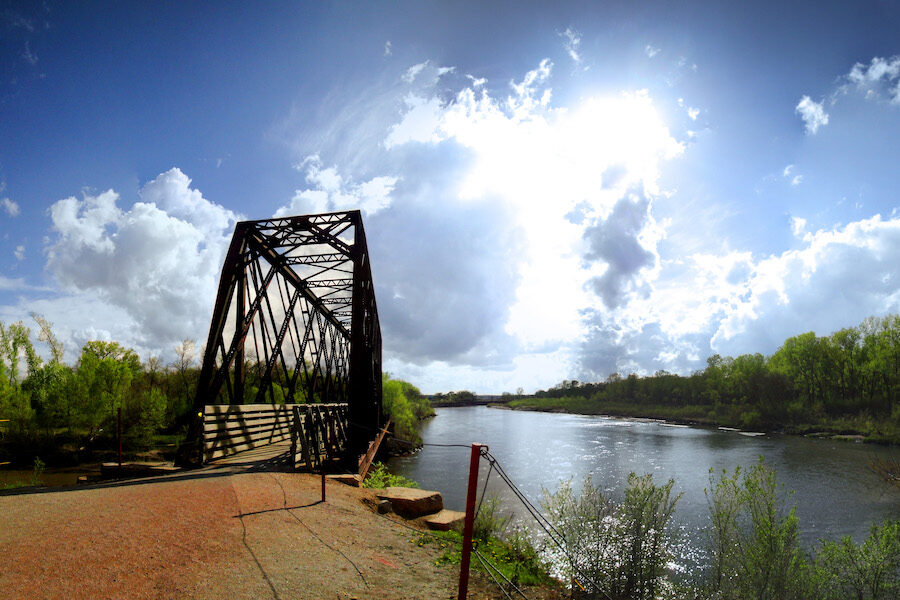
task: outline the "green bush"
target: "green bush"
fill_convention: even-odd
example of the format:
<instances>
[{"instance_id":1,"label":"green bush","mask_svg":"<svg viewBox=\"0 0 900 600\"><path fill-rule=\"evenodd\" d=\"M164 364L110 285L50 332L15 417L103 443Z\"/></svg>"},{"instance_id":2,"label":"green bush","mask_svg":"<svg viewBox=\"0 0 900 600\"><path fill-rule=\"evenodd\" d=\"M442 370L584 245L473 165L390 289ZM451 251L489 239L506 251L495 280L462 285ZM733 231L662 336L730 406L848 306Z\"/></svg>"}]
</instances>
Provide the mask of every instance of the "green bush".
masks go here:
<instances>
[{"instance_id":1,"label":"green bush","mask_svg":"<svg viewBox=\"0 0 900 600\"><path fill-rule=\"evenodd\" d=\"M709 549L712 562L709 581L711 597L726 600L784 600L804 598L809 594L810 579L809 566L800 550L798 521L793 508L785 512L780 500L774 471L760 461L743 475L739 466L731 477L724 471L717 482L711 481L711 490L707 494L710 505L712 524L709 530Z\"/></svg>"},{"instance_id":2,"label":"green bush","mask_svg":"<svg viewBox=\"0 0 900 600\"><path fill-rule=\"evenodd\" d=\"M566 552L551 550L550 554L563 568L563 575L576 581L589 592L589 597L650 600L666 596L670 590L666 575L667 565L672 556L671 549L673 534L670 529L670 522L680 494L672 497L673 479L660 486L654 485L651 474L639 477L633 473L629 475L624 502L616 503L594 486L590 477L586 479L580 496L576 497L569 482L564 482L556 493L550 494L545 490L543 505L550 521L562 536Z\"/></svg>"},{"instance_id":3,"label":"green bush","mask_svg":"<svg viewBox=\"0 0 900 600\"><path fill-rule=\"evenodd\" d=\"M900 523L889 520L880 526L872 525L868 538L862 544L856 545L848 535L838 542L828 541L823 543L816 559L816 580L819 598L823 600L842 600L846 598L854 598L862 600L886 600L900 597Z\"/></svg>"},{"instance_id":4,"label":"green bush","mask_svg":"<svg viewBox=\"0 0 900 600\"><path fill-rule=\"evenodd\" d=\"M404 487L419 488L419 483L402 476L390 473L385 465L380 462L374 462L366 478L362 483L362 487L376 489L382 489L388 487Z\"/></svg>"},{"instance_id":5,"label":"green bush","mask_svg":"<svg viewBox=\"0 0 900 600\"><path fill-rule=\"evenodd\" d=\"M500 498L494 495L487 495L483 499L475 517L473 525L473 539L484 544L491 538L500 538L506 531L511 519L511 516L502 515L500 511Z\"/></svg>"},{"instance_id":6,"label":"green bush","mask_svg":"<svg viewBox=\"0 0 900 600\"><path fill-rule=\"evenodd\" d=\"M418 431L418 424L426 418L435 415L434 410L418 389L406 381L391 379L388 373L383 373L382 402L384 412L392 419L395 437L416 445L422 443Z\"/></svg>"}]
</instances>

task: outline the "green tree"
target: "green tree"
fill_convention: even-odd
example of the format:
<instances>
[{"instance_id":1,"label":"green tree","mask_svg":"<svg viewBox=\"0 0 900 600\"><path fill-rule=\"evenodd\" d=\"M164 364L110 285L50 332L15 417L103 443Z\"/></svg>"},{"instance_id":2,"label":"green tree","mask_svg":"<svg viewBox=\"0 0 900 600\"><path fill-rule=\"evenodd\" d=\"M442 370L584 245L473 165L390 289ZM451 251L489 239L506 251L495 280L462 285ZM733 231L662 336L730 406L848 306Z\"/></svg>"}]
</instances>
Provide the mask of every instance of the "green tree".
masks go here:
<instances>
[{"instance_id":1,"label":"green tree","mask_svg":"<svg viewBox=\"0 0 900 600\"><path fill-rule=\"evenodd\" d=\"M35 351L30 340L30 330L20 321L5 327L0 321L0 362L3 374L10 385L14 388L18 388L22 378L22 371L20 367L20 361L24 354L27 368L33 368L40 365L40 358Z\"/></svg>"},{"instance_id":2,"label":"green tree","mask_svg":"<svg viewBox=\"0 0 900 600\"><path fill-rule=\"evenodd\" d=\"M154 434L162 428L165 422L166 412L168 402L164 393L159 388L150 388L141 393L131 395L131 401L127 403L128 412L127 417L127 430L125 434L130 444L135 447L147 447L152 443Z\"/></svg>"},{"instance_id":3,"label":"green tree","mask_svg":"<svg viewBox=\"0 0 900 600\"><path fill-rule=\"evenodd\" d=\"M389 373L384 372L382 376L382 403L385 414L393 420L394 433L397 438L419 444L421 440L418 431L418 425L421 420L434 414L433 409L417 388L410 383L400 380L391 379Z\"/></svg>"},{"instance_id":4,"label":"green tree","mask_svg":"<svg viewBox=\"0 0 900 600\"><path fill-rule=\"evenodd\" d=\"M34 411L36 421L38 426L43 428L48 435L53 435L56 428L71 428L73 424L73 407L72 403L73 381L73 372L71 368L58 362L50 362L31 371L21 387L29 394L30 404Z\"/></svg>"},{"instance_id":5,"label":"green tree","mask_svg":"<svg viewBox=\"0 0 900 600\"><path fill-rule=\"evenodd\" d=\"M808 332L788 339L772 357L770 364L775 370L783 373L793 380L794 384L806 406L808 411L814 412L825 407L825 393L827 376L830 367L829 354L827 350L827 342L815 336L814 332Z\"/></svg>"},{"instance_id":6,"label":"green tree","mask_svg":"<svg viewBox=\"0 0 900 600\"><path fill-rule=\"evenodd\" d=\"M176 359L173 366L177 374L180 385L179 402L175 412L179 417L192 407L199 373L195 367L195 363L198 353L195 342L190 339L185 339L175 347ZM279 388L273 382L273 388ZM280 394L283 402L284 394Z\"/></svg>"},{"instance_id":7,"label":"green tree","mask_svg":"<svg viewBox=\"0 0 900 600\"><path fill-rule=\"evenodd\" d=\"M39 327L40 332L38 336L39 341L47 343L51 355L50 364L62 364L64 356L64 348L62 344L52 332L52 324L42 316L32 311L29 315L35 320Z\"/></svg>"},{"instance_id":8,"label":"green tree","mask_svg":"<svg viewBox=\"0 0 900 600\"><path fill-rule=\"evenodd\" d=\"M116 342L90 341L83 346L76 371L75 384L77 396L77 412L79 424L87 430L91 438L104 423L112 423L116 417L117 409L122 408L134 378L142 370L139 359L133 350L125 348Z\"/></svg>"}]
</instances>

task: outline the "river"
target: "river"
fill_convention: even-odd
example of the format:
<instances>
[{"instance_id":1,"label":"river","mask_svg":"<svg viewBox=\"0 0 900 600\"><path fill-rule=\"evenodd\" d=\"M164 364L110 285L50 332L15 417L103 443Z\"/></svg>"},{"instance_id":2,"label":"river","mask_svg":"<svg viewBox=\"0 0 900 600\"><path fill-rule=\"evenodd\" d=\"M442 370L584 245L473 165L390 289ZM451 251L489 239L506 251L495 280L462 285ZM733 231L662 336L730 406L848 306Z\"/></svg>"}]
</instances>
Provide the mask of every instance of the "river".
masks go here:
<instances>
[{"instance_id":1,"label":"river","mask_svg":"<svg viewBox=\"0 0 900 600\"><path fill-rule=\"evenodd\" d=\"M777 472L778 481L783 484L787 503L796 507L802 533L801 540L809 548L823 538L835 539L849 534L858 541L866 536L871 523L900 515L900 491L885 483L867 467L873 458L891 458L900 454L899 450L857 443L775 434L752 436L733 431L615 418L508 410L479 407L437 408L437 416L425 423L421 432L425 444L457 444L484 443L524 493L536 504L542 499L542 490L556 491L561 480L571 479L578 490L586 475L592 475L594 483L620 499L629 473L652 473L655 483L675 479L674 493L683 493L676 508L674 524L684 535L684 542L678 551L681 565L689 569L702 560L703 530L709 523L709 511L704 489L709 487L710 469L718 471L752 467L760 457ZM469 449L426 445L417 455L392 459L389 464L392 471L418 481L422 488L442 491L447 508L464 509ZM499 495L505 508L519 520L526 514L503 483L494 475L488 483L488 491ZM482 463L482 483L487 467Z\"/></svg>"}]
</instances>

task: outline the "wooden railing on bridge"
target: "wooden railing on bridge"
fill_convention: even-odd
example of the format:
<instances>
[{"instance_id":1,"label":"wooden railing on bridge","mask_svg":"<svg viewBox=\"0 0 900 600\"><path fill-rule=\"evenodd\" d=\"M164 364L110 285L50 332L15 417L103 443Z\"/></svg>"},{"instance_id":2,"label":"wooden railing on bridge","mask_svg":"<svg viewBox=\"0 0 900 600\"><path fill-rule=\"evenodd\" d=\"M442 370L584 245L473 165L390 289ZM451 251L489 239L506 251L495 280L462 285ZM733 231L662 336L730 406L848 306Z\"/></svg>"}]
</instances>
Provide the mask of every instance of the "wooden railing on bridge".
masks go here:
<instances>
[{"instance_id":1,"label":"wooden railing on bridge","mask_svg":"<svg viewBox=\"0 0 900 600\"><path fill-rule=\"evenodd\" d=\"M321 470L323 461L330 460L341 455L348 446L348 404L315 404L293 405L293 434L291 440L291 463L296 469L300 463L310 471Z\"/></svg>"},{"instance_id":2,"label":"wooden railing on bridge","mask_svg":"<svg viewBox=\"0 0 900 600\"><path fill-rule=\"evenodd\" d=\"M205 405L203 415L203 461L208 462L225 456L271 444L291 440L291 465L302 464L310 470L319 470L323 460L339 456L347 447L347 435L348 403L333 404L283 404Z\"/></svg>"}]
</instances>

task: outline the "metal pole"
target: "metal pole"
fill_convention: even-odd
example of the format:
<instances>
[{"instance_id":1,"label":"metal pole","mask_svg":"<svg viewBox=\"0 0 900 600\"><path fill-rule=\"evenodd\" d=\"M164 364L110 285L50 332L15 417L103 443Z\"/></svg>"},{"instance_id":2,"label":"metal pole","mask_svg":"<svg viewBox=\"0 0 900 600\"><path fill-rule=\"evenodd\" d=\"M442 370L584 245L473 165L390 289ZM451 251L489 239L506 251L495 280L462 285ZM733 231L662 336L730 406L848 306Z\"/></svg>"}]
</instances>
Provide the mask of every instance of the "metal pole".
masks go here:
<instances>
[{"instance_id":1,"label":"metal pole","mask_svg":"<svg viewBox=\"0 0 900 600\"><path fill-rule=\"evenodd\" d=\"M475 510L480 455L483 447L487 451L488 445L473 443L471 447L471 451L466 506L466 514L464 524L463 543L459 577L458 600L466 600L468 588L469 571Z\"/></svg>"},{"instance_id":2,"label":"metal pole","mask_svg":"<svg viewBox=\"0 0 900 600\"><path fill-rule=\"evenodd\" d=\"M122 462L122 451L121 428L121 407L119 407L117 413L117 429L118 451L118 458L119 476L121 476Z\"/></svg>"},{"instance_id":3,"label":"metal pole","mask_svg":"<svg viewBox=\"0 0 900 600\"><path fill-rule=\"evenodd\" d=\"M325 452L325 456L320 463L321 469L321 499L324 504L326 501L326 463L330 462L331 456L330 446L328 441L329 437L329 429L327 421L325 418L320 418L319 422L322 424L325 429L323 432L322 438ZM326 418L328 414L326 411ZM320 411L319 415L322 416Z\"/></svg>"}]
</instances>

